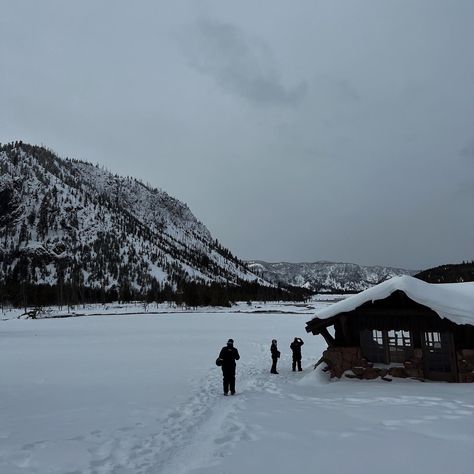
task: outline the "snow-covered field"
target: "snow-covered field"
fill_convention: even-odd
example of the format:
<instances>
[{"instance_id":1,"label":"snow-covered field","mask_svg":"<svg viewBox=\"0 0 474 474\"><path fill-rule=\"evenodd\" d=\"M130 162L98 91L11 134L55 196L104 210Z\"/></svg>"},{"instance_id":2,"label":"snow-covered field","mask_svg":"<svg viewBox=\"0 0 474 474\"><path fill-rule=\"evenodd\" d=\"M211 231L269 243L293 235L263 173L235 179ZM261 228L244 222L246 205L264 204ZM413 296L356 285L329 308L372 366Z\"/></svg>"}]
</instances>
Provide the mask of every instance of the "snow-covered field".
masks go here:
<instances>
[{"instance_id":1,"label":"snow-covered field","mask_svg":"<svg viewBox=\"0 0 474 474\"><path fill-rule=\"evenodd\" d=\"M326 473L472 473L474 464L474 385L395 380L391 382L346 380L329 382L324 374L314 372L312 368L325 346L322 338L307 335L304 329L308 308L295 306L303 314L207 312L100 316L37 320L9 319L0 322L0 473L120 474L157 473ZM220 369L213 364L220 349L231 336L242 357L237 366L237 396L222 396ZM296 336L303 337L303 373L291 372L290 342ZM278 339L282 357L279 363L279 375L271 375L269 350L271 338ZM266 306L266 309L287 311L289 306ZM315 306L329 304L316 301Z\"/></svg>"},{"instance_id":2,"label":"snow-covered field","mask_svg":"<svg viewBox=\"0 0 474 474\"><path fill-rule=\"evenodd\" d=\"M233 304L231 308L223 307L201 307L191 308L171 302L167 303L154 303L146 304L137 302L125 303L90 304L83 306L79 305L70 307L66 306L58 307L58 306L35 308L31 307L25 308L4 308L0 310L0 320L15 319L30 319L29 313L35 312L38 319L62 317L127 315L152 314L187 313L283 313L291 314L296 313L310 316L314 315L315 310L330 306L333 302L345 299L347 295L327 294L315 295L313 300L306 303L290 302L238 302Z\"/></svg>"}]
</instances>

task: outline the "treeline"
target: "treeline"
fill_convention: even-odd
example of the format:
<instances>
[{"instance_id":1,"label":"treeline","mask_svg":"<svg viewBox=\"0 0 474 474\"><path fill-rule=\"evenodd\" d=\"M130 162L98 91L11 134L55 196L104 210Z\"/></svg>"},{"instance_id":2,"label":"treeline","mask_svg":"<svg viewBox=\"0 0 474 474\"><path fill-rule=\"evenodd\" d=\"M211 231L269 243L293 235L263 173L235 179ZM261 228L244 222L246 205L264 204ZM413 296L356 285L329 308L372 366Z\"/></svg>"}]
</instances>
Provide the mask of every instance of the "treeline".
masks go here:
<instances>
[{"instance_id":1,"label":"treeline","mask_svg":"<svg viewBox=\"0 0 474 474\"><path fill-rule=\"evenodd\" d=\"M140 301L148 303L172 302L188 307L211 306L229 306L238 301L307 301L313 293L307 289L296 287L268 287L254 283L244 282L238 286L215 283L206 284L189 281L181 282L176 291L168 284L161 285L157 283L145 292L141 292L127 285L117 288L105 289L76 286L70 283L58 284L34 284L7 280L0 283L0 304L2 308L7 306L22 307L41 307L54 305L61 306L72 306L97 303L110 303L114 301L124 302Z\"/></svg>"},{"instance_id":2,"label":"treeline","mask_svg":"<svg viewBox=\"0 0 474 474\"><path fill-rule=\"evenodd\" d=\"M466 262L458 264L451 264L443 265L425 270L414 276L429 283L454 283L474 281L474 261Z\"/></svg>"},{"instance_id":3,"label":"treeline","mask_svg":"<svg viewBox=\"0 0 474 474\"><path fill-rule=\"evenodd\" d=\"M184 282L176 294L175 302L179 304L183 304L189 307L208 306L231 306L232 303L239 301L306 301L311 297L312 292L304 288L294 287L274 287L262 286L255 282L242 282L239 286L231 285L221 285L217 283L213 283L209 285L193 282Z\"/></svg>"}]
</instances>

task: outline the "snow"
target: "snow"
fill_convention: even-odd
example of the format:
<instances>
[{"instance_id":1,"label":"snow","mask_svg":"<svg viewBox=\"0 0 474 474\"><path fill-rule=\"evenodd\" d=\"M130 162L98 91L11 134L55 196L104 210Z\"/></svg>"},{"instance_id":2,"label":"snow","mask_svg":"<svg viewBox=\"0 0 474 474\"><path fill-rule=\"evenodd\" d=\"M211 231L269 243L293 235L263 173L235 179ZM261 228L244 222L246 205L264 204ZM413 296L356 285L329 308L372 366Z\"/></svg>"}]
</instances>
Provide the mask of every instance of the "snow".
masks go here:
<instances>
[{"instance_id":1,"label":"snow","mask_svg":"<svg viewBox=\"0 0 474 474\"><path fill-rule=\"evenodd\" d=\"M407 296L416 302L430 308L440 316L448 319L458 324L474 324L474 282L465 283L431 284L410 276L395 277L382 283L350 297L318 312L316 318L327 319L340 313L354 310L366 302L384 299L397 290L404 292Z\"/></svg>"},{"instance_id":2,"label":"snow","mask_svg":"<svg viewBox=\"0 0 474 474\"><path fill-rule=\"evenodd\" d=\"M8 474L100 474L190 473L199 474L272 472L277 473L388 473L453 472L460 474L472 472L474 433L474 385L395 380L391 382L350 380L330 381L325 374L311 369L324 348L322 338L303 335L308 307L294 305L302 314L207 312L125 315L35 320L11 319L0 322L0 472ZM213 364L219 350L231 336L242 357L237 363L237 396L222 397L220 369ZM303 337L303 372L291 372L290 343L295 336ZM278 376L270 374L270 340L277 338L282 355ZM289 306L267 305L268 309L286 311ZM316 309L329 303L313 303ZM248 311L262 309L254 305Z\"/></svg>"},{"instance_id":3,"label":"snow","mask_svg":"<svg viewBox=\"0 0 474 474\"><path fill-rule=\"evenodd\" d=\"M266 313L301 314L313 314L315 309L324 307L339 299L342 295L322 295L322 301L319 294L311 301L307 303L292 302L240 302L233 304L231 308L214 306L189 308L184 305L179 305L174 302L156 303L133 302L127 303L112 302L112 303L79 305L58 307L58 306L43 307L39 309L31 307L27 308L3 308L0 312L0 320L17 319L30 319L29 312L36 311L36 319L40 319L87 316L135 315L146 314L173 314L177 313L198 314L221 313L231 314L238 313L249 313L253 314Z\"/></svg>"}]
</instances>

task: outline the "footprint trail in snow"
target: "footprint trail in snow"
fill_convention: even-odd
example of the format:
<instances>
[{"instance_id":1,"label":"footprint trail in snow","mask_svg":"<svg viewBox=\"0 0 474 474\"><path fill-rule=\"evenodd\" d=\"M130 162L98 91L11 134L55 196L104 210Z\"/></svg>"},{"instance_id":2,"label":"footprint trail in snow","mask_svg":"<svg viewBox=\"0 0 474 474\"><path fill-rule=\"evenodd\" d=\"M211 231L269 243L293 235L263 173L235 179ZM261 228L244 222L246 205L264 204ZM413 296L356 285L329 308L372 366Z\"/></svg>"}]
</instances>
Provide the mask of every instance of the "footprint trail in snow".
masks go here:
<instances>
[{"instance_id":1,"label":"footprint trail in snow","mask_svg":"<svg viewBox=\"0 0 474 474\"><path fill-rule=\"evenodd\" d=\"M147 427L142 424L132 427L124 427L109 435L110 439L105 440L107 434L99 432L91 433L101 444L93 453L93 459L86 474L119 474L132 473L141 474L164 473L177 474L215 464L220 459L231 452L236 442L254 439L253 431L259 429L242 423L238 413L244 409L246 400L253 394L260 392L277 395L279 391L267 368L257 368L257 362L263 363L257 360L239 364L237 374L237 396L223 397L221 390L221 370L213 370L197 384L189 398L161 419L157 419ZM144 435L144 429L153 430L148 436Z\"/></svg>"}]
</instances>

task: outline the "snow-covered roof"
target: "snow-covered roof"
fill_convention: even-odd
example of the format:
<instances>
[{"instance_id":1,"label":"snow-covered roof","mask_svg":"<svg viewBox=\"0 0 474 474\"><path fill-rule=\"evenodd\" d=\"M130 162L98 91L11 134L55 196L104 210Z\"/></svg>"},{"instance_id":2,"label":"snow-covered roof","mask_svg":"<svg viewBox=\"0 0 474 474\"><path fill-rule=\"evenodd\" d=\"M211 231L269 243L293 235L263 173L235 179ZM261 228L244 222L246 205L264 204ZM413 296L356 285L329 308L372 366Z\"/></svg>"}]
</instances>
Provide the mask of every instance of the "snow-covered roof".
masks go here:
<instances>
[{"instance_id":1,"label":"snow-covered roof","mask_svg":"<svg viewBox=\"0 0 474 474\"><path fill-rule=\"evenodd\" d=\"M441 317L446 318L457 324L469 324L474 325L474 282L441 284L431 284L410 276L406 275L393 278L332 305L318 312L316 319L328 319L340 313L352 311L367 302L385 299L397 290L404 292L410 299L431 309Z\"/></svg>"}]
</instances>

